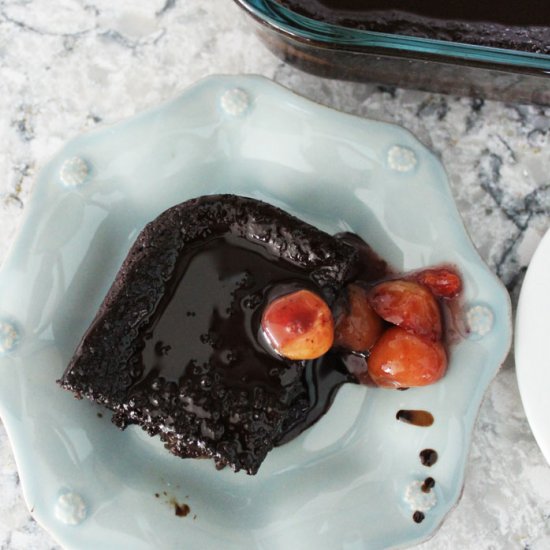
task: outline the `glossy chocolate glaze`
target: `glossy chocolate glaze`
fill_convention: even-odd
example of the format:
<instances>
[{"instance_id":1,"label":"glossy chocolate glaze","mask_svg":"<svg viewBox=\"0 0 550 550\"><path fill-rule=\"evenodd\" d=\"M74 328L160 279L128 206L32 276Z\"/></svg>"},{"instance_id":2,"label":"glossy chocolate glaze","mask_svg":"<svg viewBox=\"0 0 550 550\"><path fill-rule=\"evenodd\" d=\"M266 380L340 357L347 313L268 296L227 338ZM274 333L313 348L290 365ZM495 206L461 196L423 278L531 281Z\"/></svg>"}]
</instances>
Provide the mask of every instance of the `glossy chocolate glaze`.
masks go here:
<instances>
[{"instance_id":1,"label":"glossy chocolate glaze","mask_svg":"<svg viewBox=\"0 0 550 550\"><path fill-rule=\"evenodd\" d=\"M550 39L550 3L537 0L527 0L518 4L509 0L490 0L485 2L450 0L443 2L436 0L417 0L413 2L406 0L275 0L280 4L300 14L329 23L353 28L468 43L546 53Z\"/></svg>"},{"instance_id":2,"label":"glossy chocolate glaze","mask_svg":"<svg viewBox=\"0 0 550 550\"><path fill-rule=\"evenodd\" d=\"M263 247L229 234L211 240L191 249L180 258L173 276L145 337L145 347L142 354L144 380L161 376L167 380L177 381L193 375L190 365L210 362L221 377L224 385L241 387L252 383L269 388L275 383L269 370L281 366L281 361L267 353L257 340L257 315L265 304L266 292L280 281L297 280L304 286L313 285L305 273L276 258L270 258Z\"/></svg>"},{"instance_id":3,"label":"glossy chocolate glaze","mask_svg":"<svg viewBox=\"0 0 550 550\"><path fill-rule=\"evenodd\" d=\"M277 446L288 442L312 425L324 414L328 411L339 388L346 382L356 383L355 379L344 367L338 354L331 351L319 360L308 362L305 372L305 379L309 392L309 409L295 419L294 423L289 423L280 438L276 442Z\"/></svg>"},{"instance_id":4,"label":"glossy chocolate glaze","mask_svg":"<svg viewBox=\"0 0 550 550\"><path fill-rule=\"evenodd\" d=\"M347 368L345 357L333 350L318 360L304 362L301 369L275 355L263 337L260 326L261 314L268 302L279 296L304 287L320 294L319 289L304 270L274 256L264 247L228 233L192 248L180 258L166 293L158 307L149 329L144 338L145 346L142 352L143 375L133 388L138 391L149 386L159 377L185 386L186 380L203 377L205 384L212 384L212 377L219 378L223 387L247 391L256 386L281 398L281 384L290 386L299 376L307 388L309 403L307 410L291 413L275 443L279 445L289 441L313 424L329 409L339 387L346 382L357 383L356 373ZM379 280L389 274L388 266L359 236L344 232L335 237L357 250L356 274L363 281ZM206 402L193 402L194 411L209 408ZM207 375L199 366L207 363L211 366Z\"/></svg>"},{"instance_id":5,"label":"glossy chocolate glaze","mask_svg":"<svg viewBox=\"0 0 550 550\"><path fill-rule=\"evenodd\" d=\"M283 433L276 439L275 444L281 444L291 439L315 422L329 407L339 386L352 378L335 354L328 354L316 361L298 362L284 361L273 353L262 337L260 327L261 314L269 300L278 295L285 294L297 288L308 288L316 292L320 291L305 271L272 255L262 246L228 233L191 248L179 260L169 286L144 337L145 346L142 352L143 374L133 387L135 391L149 387L158 377L184 386L189 382L207 387L217 381L222 388L246 392L259 388L283 401L288 401L291 389L298 380L308 388L309 406L306 411L292 412L285 422ZM210 395L206 392L192 403L193 412L210 410Z\"/></svg>"}]
</instances>

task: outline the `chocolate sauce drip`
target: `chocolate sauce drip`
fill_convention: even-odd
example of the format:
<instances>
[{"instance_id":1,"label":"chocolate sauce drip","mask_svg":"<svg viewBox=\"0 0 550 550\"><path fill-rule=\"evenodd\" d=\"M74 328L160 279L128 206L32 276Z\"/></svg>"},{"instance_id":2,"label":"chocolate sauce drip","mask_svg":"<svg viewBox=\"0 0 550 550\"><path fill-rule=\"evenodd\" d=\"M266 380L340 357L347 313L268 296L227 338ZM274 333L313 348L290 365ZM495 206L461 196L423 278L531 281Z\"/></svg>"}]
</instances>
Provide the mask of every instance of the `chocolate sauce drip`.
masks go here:
<instances>
[{"instance_id":1,"label":"chocolate sauce drip","mask_svg":"<svg viewBox=\"0 0 550 550\"><path fill-rule=\"evenodd\" d=\"M438 454L435 450L431 449L425 449L420 452L420 458L421 462L424 466L431 467L436 463L438 458Z\"/></svg>"},{"instance_id":2,"label":"chocolate sauce drip","mask_svg":"<svg viewBox=\"0 0 550 550\"><path fill-rule=\"evenodd\" d=\"M288 422L281 437L276 441L276 445L280 445L291 440L316 422L329 409L340 386L347 382L355 382L354 378L346 369L337 353L329 352L323 358L308 363L305 372L305 379L308 387L310 408L304 415L300 414L292 422Z\"/></svg>"},{"instance_id":3,"label":"chocolate sauce drip","mask_svg":"<svg viewBox=\"0 0 550 550\"><path fill-rule=\"evenodd\" d=\"M427 411L423 410L399 410L396 415L396 419L409 424L422 427L428 427L432 425L434 421L433 415Z\"/></svg>"},{"instance_id":4,"label":"chocolate sauce drip","mask_svg":"<svg viewBox=\"0 0 550 550\"><path fill-rule=\"evenodd\" d=\"M429 493L431 490L435 485L435 480L431 477L427 477L424 481L421 487L422 492L427 493Z\"/></svg>"},{"instance_id":5,"label":"chocolate sauce drip","mask_svg":"<svg viewBox=\"0 0 550 550\"><path fill-rule=\"evenodd\" d=\"M425 515L423 512L419 511L415 511L413 514L413 519L416 523L420 523L425 519Z\"/></svg>"},{"instance_id":6,"label":"chocolate sauce drip","mask_svg":"<svg viewBox=\"0 0 550 550\"><path fill-rule=\"evenodd\" d=\"M185 386L208 388L217 385L226 389L251 393L265 392L284 402L292 402L297 380L303 381L297 387L307 387L309 404L305 412L302 407L291 408L275 444L280 445L292 439L319 419L329 408L339 387L354 380L335 353L329 353L315 361L293 362L281 360L264 341L260 327L261 315L267 303L275 297L303 288L320 292L305 271L271 255L260 245L228 234L202 243L182 257L168 288L157 309L152 323L145 336L145 346L142 352L143 375L132 389L136 391L149 387L159 378ZM204 392L187 405L194 413L208 415L210 394Z\"/></svg>"},{"instance_id":7,"label":"chocolate sauce drip","mask_svg":"<svg viewBox=\"0 0 550 550\"><path fill-rule=\"evenodd\" d=\"M387 263L360 237L356 234L348 232L344 232L335 235L336 238L353 247L356 251L358 255L356 263L356 279L367 283L377 281L385 278L392 273Z\"/></svg>"},{"instance_id":8,"label":"chocolate sauce drip","mask_svg":"<svg viewBox=\"0 0 550 550\"><path fill-rule=\"evenodd\" d=\"M142 353L144 370L143 379L148 381L159 376L183 384L186 378L203 375L201 366L209 363L212 367L208 376L220 379L224 387L248 388L253 385L269 390L279 386L278 372L282 364L280 359L273 356L262 347L257 338L260 316L266 302L266 296L275 285L288 281L297 282L303 287L312 287L313 283L303 271L268 254L265 248L244 239L228 234L202 243L182 257L171 280L170 285L157 309L152 325L145 336L145 347ZM213 384L213 380L204 380L205 384Z\"/></svg>"}]
</instances>

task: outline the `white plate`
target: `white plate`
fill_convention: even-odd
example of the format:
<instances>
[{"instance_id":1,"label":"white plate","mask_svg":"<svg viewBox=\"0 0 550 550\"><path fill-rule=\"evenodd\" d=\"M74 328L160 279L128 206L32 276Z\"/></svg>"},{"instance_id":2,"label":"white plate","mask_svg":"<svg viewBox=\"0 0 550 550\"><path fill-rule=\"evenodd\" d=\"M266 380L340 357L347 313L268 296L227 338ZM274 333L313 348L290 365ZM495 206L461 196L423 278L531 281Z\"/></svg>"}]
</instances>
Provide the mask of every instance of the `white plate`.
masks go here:
<instances>
[{"instance_id":1,"label":"white plate","mask_svg":"<svg viewBox=\"0 0 550 550\"><path fill-rule=\"evenodd\" d=\"M515 350L516 371L520 393L527 417L536 440L546 459L550 464L550 355L549 351L550 333L550 229L540 243L532 258L526 274L520 295L516 317Z\"/></svg>"},{"instance_id":2,"label":"white plate","mask_svg":"<svg viewBox=\"0 0 550 550\"><path fill-rule=\"evenodd\" d=\"M475 251L460 220L441 163L410 134L399 127L346 115L317 105L259 77L211 77L190 88L179 98L155 110L70 142L40 174L24 226L0 274L0 314L4 355L0 360L0 413L11 438L27 502L37 520L67 548L140 549L176 548L273 549L382 548L417 543L431 534L460 497L472 429L483 394L508 351L511 331L509 296ZM256 477L215 470L211 462L175 458L137 428L121 433L109 422L109 413L86 401L79 401L55 385L110 285L119 266L140 229L167 207L197 195L223 192L247 195L269 201L332 233L348 229L360 234L399 271L445 263L457 264L464 278L464 308L472 322L472 334L452 348L448 375L434 386L400 392L348 385L339 392L331 410L313 428L270 454ZM431 428L414 427L395 420L398 409L427 409L436 417ZM427 447L437 450L440 460L431 468L422 465L418 453ZM437 482L423 506L419 484L429 475ZM187 518L174 515L174 501L191 506ZM425 521L415 524L411 515L418 508L425 507Z\"/></svg>"}]
</instances>

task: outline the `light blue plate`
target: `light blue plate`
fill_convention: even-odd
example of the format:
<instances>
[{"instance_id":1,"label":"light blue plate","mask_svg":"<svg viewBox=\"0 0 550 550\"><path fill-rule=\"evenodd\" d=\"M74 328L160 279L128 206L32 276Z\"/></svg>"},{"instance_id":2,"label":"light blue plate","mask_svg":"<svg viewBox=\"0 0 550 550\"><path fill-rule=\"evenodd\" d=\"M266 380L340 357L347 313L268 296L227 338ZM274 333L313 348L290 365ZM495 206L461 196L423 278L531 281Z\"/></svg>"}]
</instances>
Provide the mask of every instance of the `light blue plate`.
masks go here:
<instances>
[{"instance_id":1,"label":"light blue plate","mask_svg":"<svg viewBox=\"0 0 550 550\"><path fill-rule=\"evenodd\" d=\"M431 535L460 496L472 427L484 392L508 351L511 331L509 296L482 262L462 226L441 163L409 133L395 126L348 116L310 102L261 77L208 77L165 106L70 142L41 173L20 234L0 274L0 413L12 441L27 502L36 519L66 548L139 549L213 548L236 549L371 549L412 544ZM457 265L464 276L464 308L472 333L452 348L448 374L438 385L401 392L347 385L339 393L331 410L311 430L271 453L256 477L216 470L210 461L176 459L138 429L120 432L109 422L109 413L87 401L79 401L55 385L141 227L170 206L200 194L237 193L269 201L332 233L348 229L361 235L398 270L409 270L446 262ZM434 414L435 424L425 429L396 421L398 409L425 409ZM435 448L440 458L431 469L421 464L418 453L425 448ZM426 496L418 487L427 476L435 478L435 488ZM191 507L187 517L175 516L174 502ZM425 511L425 521L416 524L411 517L416 509Z\"/></svg>"}]
</instances>

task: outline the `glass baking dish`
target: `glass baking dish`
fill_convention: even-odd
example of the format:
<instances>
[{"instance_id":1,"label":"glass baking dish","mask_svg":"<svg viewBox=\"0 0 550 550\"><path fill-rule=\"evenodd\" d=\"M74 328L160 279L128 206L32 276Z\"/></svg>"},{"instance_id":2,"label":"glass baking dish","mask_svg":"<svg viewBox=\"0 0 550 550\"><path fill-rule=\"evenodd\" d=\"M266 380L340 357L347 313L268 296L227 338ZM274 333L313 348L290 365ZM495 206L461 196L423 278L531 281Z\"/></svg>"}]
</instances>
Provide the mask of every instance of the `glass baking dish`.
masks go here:
<instances>
[{"instance_id":1,"label":"glass baking dish","mask_svg":"<svg viewBox=\"0 0 550 550\"><path fill-rule=\"evenodd\" d=\"M387 85L508 101L550 105L550 55L544 54L376 32L341 26L315 20L289 10L272 0L234 0L256 21L256 30L268 48L285 61L305 71L324 77L366 82L372 81Z\"/></svg>"}]
</instances>

